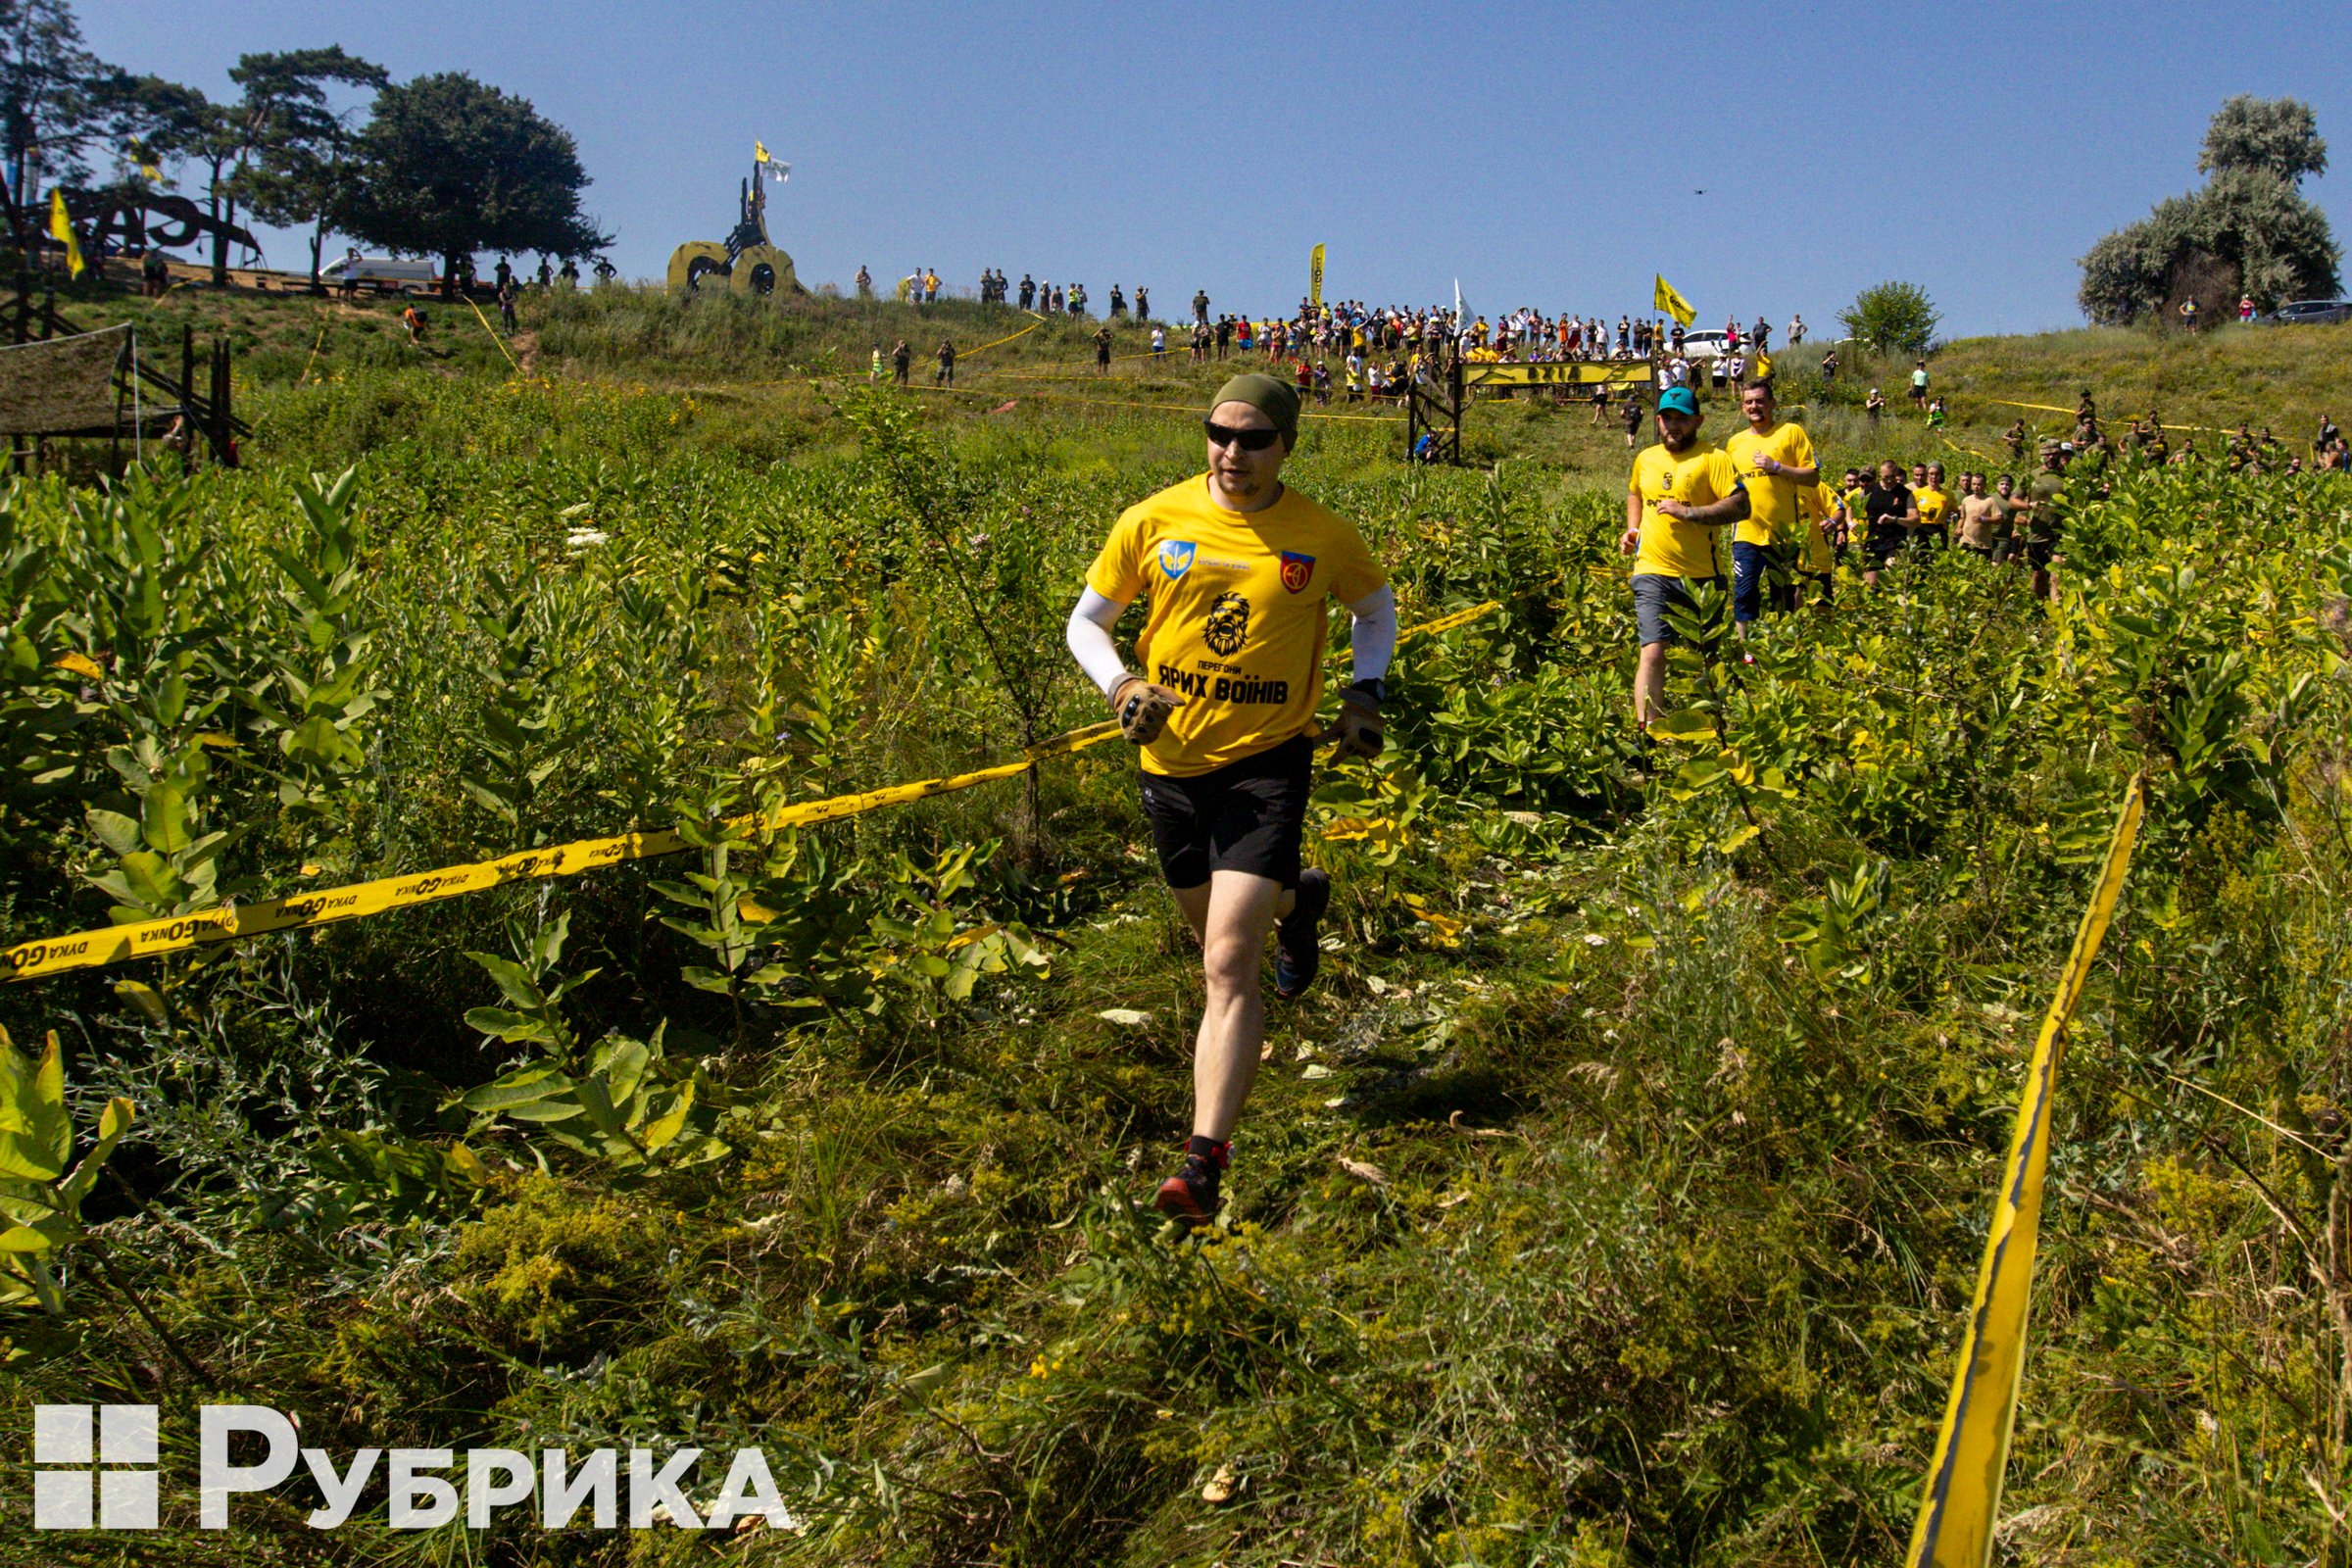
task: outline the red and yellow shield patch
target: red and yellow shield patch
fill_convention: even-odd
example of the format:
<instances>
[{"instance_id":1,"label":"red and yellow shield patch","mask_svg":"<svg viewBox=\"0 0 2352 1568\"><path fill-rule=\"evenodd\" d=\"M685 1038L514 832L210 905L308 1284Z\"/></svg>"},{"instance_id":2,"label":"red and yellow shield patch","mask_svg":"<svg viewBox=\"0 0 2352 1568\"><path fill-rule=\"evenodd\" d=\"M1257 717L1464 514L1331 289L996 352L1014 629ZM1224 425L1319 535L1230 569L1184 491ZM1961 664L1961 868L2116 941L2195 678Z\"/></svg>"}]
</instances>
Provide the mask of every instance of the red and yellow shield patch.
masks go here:
<instances>
[{"instance_id":1,"label":"red and yellow shield patch","mask_svg":"<svg viewBox=\"0 0 2352 1568\"><path fill-rule=\"evenodd\" d=\"M1294 594L1304 592L1312 577L1315 557L1286 551L1281 553L1280 579L1285 589Z\"/></svg>"}]
</instances>

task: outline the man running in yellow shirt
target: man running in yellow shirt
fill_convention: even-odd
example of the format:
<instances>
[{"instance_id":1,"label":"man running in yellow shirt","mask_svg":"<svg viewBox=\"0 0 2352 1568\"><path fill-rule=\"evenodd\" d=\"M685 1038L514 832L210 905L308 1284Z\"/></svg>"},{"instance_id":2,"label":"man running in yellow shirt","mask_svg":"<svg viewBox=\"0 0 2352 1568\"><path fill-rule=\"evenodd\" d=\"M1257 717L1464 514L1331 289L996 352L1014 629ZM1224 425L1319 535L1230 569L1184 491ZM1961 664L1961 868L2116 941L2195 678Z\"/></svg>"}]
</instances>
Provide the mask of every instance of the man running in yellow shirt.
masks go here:
<instances>
[{"instance_id":1,"label":"man running in yellow shirt","mask_svg":"<svg viewBox=\"0 0 2352 1568\"><path fill-rule=\"evenodd\" d=\"M1779 421L1774 391L1769 380L1751 379L1740 388L1740 406L1748 425L1727 439L1723 447L1745 485L1751 508L1735 530L1733 589L1735 621L1742 639L1762 612L1768 578L1772 609L1783 612L1794 610L1793 552L1799 529L1808 526L1802 492L1819 482L1820 472L1808 435L1800 425Z\"/></svg>"},{"instance_id":2,"label":"man running in yellow shirt","mask_svg":"<svg viewBox=\"0 0 2352 1568\"><path fill-rule=\"evenodd\" d=\"M1702 417L1694 395L1688 387L1671 387L1659 396L1654 417L1660 441L1639 453L1630 476L1621 552L1637 557L1631 578L1640 648L1634 697L1637 720L1644 729L1664 712L1666 650L1676 637L1666 618L1670 609L1693 609L1692 587L1703 585L1721 589L1724 581L1717 564L1714 529L1748 515L1748 492L1729 457L1719 448L1698 438Z\"/></svg>"},{"instance_id":3,"label":"man running in yellow shirt","mask_svg":"<svg viewBox=\"0 0 2352 1568\"><path fill-rule=\"evenodd\" d=\"M1382 748L1383 678L1397 636L1394 594L1355 526L1280 482L1280 468L1296 441L1300 401L1294 387L1262 373L1234 376L1215 394L1205 422L1208 471L1147 498L1122 514L1091 568L1067 628L1068 645L1142 756L1141 796L1166 881L1203 951L1207 1003L1197 1034L1192 1133L1181 1168L1158 1188L1155 1206L1188 1228L1215 1215L1233 1129L1255 1075L1265 1029L1259 971L1267 935L1277 935L1276 995L1295 1000L1319 968L1318 924L1331 897L1328 874L1299 864L1329 599L1338 598L1352 612L1353 683L1342 694L1335 757L1375 757ZM1151 606L1136 645L1140 675L1126 667L1110 632L1129 603L1148 592Z\"/></svg>"},{"instance_id":4,"label":"man running in yellow shirt","mask_svg":"<svg viewBox=\"0 0 2352 1568\"><path fill-rule=\"evenodd\" d=\"M1925 468L1924 483L1915 490L1915 502L1920 520L1915 531L1915 540L1927 549L1945 549L1949 544L1948 516L1953 507L1952 498L1944 488L1945 468L1941 463L1931 463Z\"/></svg>"}]
</instances>

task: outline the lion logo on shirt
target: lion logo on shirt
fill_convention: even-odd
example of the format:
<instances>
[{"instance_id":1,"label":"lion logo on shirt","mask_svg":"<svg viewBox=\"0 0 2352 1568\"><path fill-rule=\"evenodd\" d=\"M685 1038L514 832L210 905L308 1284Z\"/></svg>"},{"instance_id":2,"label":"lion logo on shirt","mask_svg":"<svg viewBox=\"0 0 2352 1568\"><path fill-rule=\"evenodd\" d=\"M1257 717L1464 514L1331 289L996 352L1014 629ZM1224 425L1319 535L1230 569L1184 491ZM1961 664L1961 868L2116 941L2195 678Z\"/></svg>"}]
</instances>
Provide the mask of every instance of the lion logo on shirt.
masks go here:
<instances>
[{"instance_id":1,"label":"lion logo on shirt","mask_svg":"<svg viewBox=\"0 0 2352 1568\"><path fill-rule=\"evenodd\" d=\"M1229 591L1219 595L1211 604L1202 632L1203 640L1211 651L1222 657L1230 657L1239 652L1247 638L1250 613L1250 603L1239 593Z\"/></svg>"}]
</instances>

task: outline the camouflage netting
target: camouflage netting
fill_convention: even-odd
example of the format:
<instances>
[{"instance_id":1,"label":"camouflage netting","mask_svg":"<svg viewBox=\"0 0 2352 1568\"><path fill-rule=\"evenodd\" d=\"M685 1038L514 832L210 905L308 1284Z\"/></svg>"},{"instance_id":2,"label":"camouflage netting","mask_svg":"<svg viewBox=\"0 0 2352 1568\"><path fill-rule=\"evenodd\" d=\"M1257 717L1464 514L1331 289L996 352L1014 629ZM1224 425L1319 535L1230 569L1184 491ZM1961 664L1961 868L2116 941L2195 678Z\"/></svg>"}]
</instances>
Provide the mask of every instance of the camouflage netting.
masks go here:
<instances>
[{"instance_id":1,"label":"camouflage netting","mask_svg":"<svg viewBox=\"0 0 2352 1568\"><path fill-rule=\"evenodd\" d=\"M111 428L118 419L114 373L127 338L126 325L89 333L16 346L0 345L0 430L16 436L66 433Z\"/></svg>"}]
</instances>

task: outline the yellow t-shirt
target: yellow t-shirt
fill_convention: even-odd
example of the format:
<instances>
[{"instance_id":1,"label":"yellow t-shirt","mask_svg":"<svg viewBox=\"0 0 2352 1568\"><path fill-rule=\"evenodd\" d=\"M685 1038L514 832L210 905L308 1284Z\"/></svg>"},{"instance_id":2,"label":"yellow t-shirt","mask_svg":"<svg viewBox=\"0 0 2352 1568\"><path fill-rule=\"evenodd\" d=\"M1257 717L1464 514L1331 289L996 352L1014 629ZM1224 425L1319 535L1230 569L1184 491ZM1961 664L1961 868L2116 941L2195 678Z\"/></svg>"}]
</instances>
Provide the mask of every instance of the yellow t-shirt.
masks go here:
<instances>
[{"instance_id":1,"label":"yellow t-shirt","mask_svg":"<svg viewBox=\"0 0 2352 1568\"><path fill-rule=\"evenodd\" d=\"M1214 504L1204 473L1152 495L1123 513L1087 574L1088 587L1121 604L1148 592L1151 603L1136 651L1144 677L1186 698L1159 738L1143 750L1143 768L1178 778L1200 775L1276 746L1305 730L1320 695L1329 598L1356 604L1388 582L1354 526L1288 486L1272 506L1250 514L1234 513Z\"/></svg>"},{"instance_id":2,"label":"yellow t-shirt","mask_svg":"<svg viewBox=\"0 0 2352 1568\"><path fill-rule=\"evenodd\" d=\"M1736 539L1754 545L1769 545L1790 541L1803 518L1798 484L1794 480L1758 471L1754 464L1759 456L1769 456L1788 467L1813 467L1816 462L1809 438L1802 426L1781 421L1762 437L1746 426L1736 432L1723 445L1747 489L1751 508L1750 515L1737 524Z\"/></svg>"},{"instance_id":3,"label":"yellow t-shirt","mask_svg":"<svg viewBox=\"0 0 2352 1568\"><path fill-rule=\"evenodd\" d=\"M1700 579L1719 576L1713 527L1662 515L1654 509L1660 500L1671 498L1695 507L1719 502L1741 484L1730 458L1711 442L1695 441L1683 455L1671 454L1662 443L1650 446L1638 456L1629 480L1629 494L1639 495L1645 504L1640 531L1640 550L1631 575L1662 575Z\"/></svg>"},{"instance_id":4,"label":"yellow t-shirt","mask_svg":"<svg viewBox=\"0 0 2352 1568\"><path fill-rule=\"evenodd\" d=\"M1859 544L1868 526L1867 500L1867 486L1842 492L1840 503L1844 509L1850 536L1853 542Z\"/></svg>"},{"instance_id":5,"label":"yellow t-shirt","mask_svg":"<svg viewBox=\"0 0 2352 1568\"><path fill-rule=\"evenodd\" d=\"M1811 573L1827 573L1834 569L1834 550L1825 530L1840 500L1829 483L1817 481L1814 485L1802 489L1804 520L1801 527L1803 541L1800 556L1800 570Z\"/></svg>"},{"instance_id":6,"label":"yellow t-shirt","mask_svg":"<svg viewBox=\"0 0 2352 1568\"><path fill-rule=\"evenodd\" d=\"M1914 492L1920 518L1919 526L1922 531L1941 528L1951 508L1951 498L1947 493L1934 487L1921 487Z\"/></svg>"}]
</instances>

